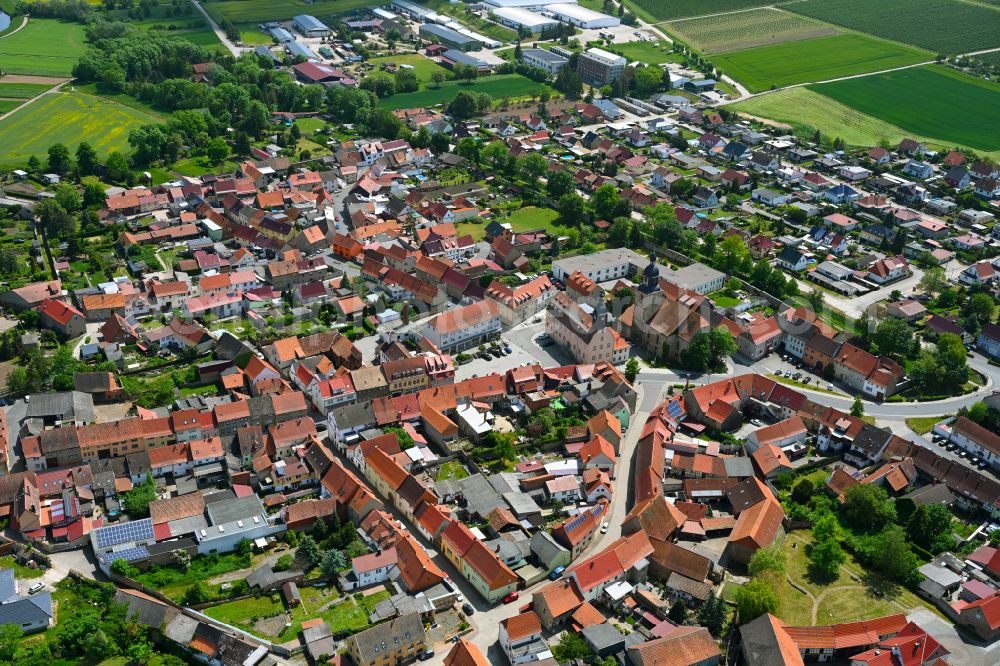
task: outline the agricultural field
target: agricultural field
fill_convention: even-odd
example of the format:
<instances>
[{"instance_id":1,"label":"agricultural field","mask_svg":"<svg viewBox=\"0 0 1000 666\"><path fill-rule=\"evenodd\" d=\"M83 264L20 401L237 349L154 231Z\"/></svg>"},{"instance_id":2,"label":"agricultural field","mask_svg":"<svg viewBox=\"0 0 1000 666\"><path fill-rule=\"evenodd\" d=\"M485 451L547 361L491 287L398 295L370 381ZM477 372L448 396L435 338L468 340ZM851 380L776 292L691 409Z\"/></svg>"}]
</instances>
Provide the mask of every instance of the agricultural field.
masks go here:
<instances>
[{"instance_id":1,"label":"agricultural field","mask_svg":"<svg viewBox=\"0 0 1000 666\"><path fill-rule=\"evenodd\" d=\"M278 4L271 0L222 0L218 1L205 2L203 6L210 15L218 22L226 18L236 24L288 20L299 14L309 13L322 21L327 19L333 14L341 14L365 7L383 4L372 0L289 0Z\"/></svg>"},{"instance_id":2,"label":"agricultural field","mask_svg":"<svg viewBox=\"0 0 1000 666\"><path fill-rule=\"evenodd\" d=\"M635 10L637 15L652 22L738 11L771 5L775 4L774 0L672 0L668 2L664 0L630 0L626 4L628 8Z\"/></svg>"},{"instance_id":3,"label":"agricultural field","mask_svg":"<svg viewBox=\"0 0 1000 666\"><path fill-rule=\"evenodd\" d=\"M446 69L434 61L421 55L414 53L370 58L367 62L373 64L377 70L384 64L393 63L397 65L408 65L412 67L414 72L419 80L424 83L430 82L432 72L439 71L450 77L450 72Z\"/></svg>"},{"instance_id":4,"label":"agricultural field","mask_svg":"<svg viewBox=\"0 0 1000 666\"><path fill-rule=\"evenodd\" d=\"M787 5L788 10L824 21L895 41L911 44L937 53L956 54L991 48L1000 47L1000 7L992 8L988 6L959 0L881 0L874 2L867 0L806 0Z\"/></svg>"},{"instance_id":5,"label":"agricultural field","mask_svg":"<svg viewBox=\"0 0 1000 666\"><path fill-rule=\"evenodd\" d=\"M442 84L440 88L428 87L416 92L397 94L379 101L379 106L392 110L396 109L431 106L438 104L448 104L462 89L472 92L489 94L495 101L504 97L517 98L539 93L549 88L544 84L535 82L518 74L494 75L478 79L472 84L456 81L449 81Z\"/></svg>"},{"instance_id":6,"label":"agricultural field","mask_svg":"<svg viewBox=\"0 0 1000 666\"><path fill-rule=\"evenodd\" d=\"M975 56L975 59L988 64L995 65L1000 65L1000 51L992 51L994 52L986 53Z\"/></svg>"},{"instance_id":7,"label":"agricultural field","mask_svg":"<svg viewBox=\"0 0 1000 666\"><path fill-rule=\"evenodd\" d=\"M209 47L222 45L202 15L188 3L176 7L165 3L158 6L149 8L151 16L137 20L128 17L128 10L120 10L106 11L102 14L109 20L121 21L145 30L160 30L172 37L180 37L198 45ZM170 14L177 10L185 12L176 16Z\"/></svg>"},{"instance_id":8,"label":"agricultural field","mask_svg":"<svg viewBox=\"0 0 1000 666\"><path fill-rule=\"evenodd\" d=\"M12 110L16 108L23 103L22 101L12 100L0 100L0 115L5 114Z\"/></svg>"},{"instance_id":9,"label":"agricultural field","mask_svg":"<svg viewBox=\"0 0 1000 666\"><path fill-rule=\"evenodd\" d=\"M112 151L128 152L127 136L132 129L140 125L162 121L160 116L98 97L80 93L56 93L45 96L19 112L4 117L0 122L0 167L10 167L22 165L33 155L43 159L52 143L63 142L72 152L82 140L86 140L102 155Z\"/></svg>"},{"instance_id":10,"label":"agricultural field","mask_svg":"<svg viewBox=\"0 0 1000 666\"><path fill-rule=\"evenodd\" d=\"M774 8L763 8L717 17L682 20L666 24L666 29L697 50L710 54L742 50L767 45L836 35L838 31L829 26L805 17Z\"/></svg>"},{"instance_id":11,"label":"agricultural field","mask_svg":"<svg viewBox=\"0 0 1000 666\"><path fill-rule=\"evenodd\" d=\"M817 92L835 101L919 135L927 136L947 144L956 144L982 151L1000 152L1000 84L983 80L940 65L932 65L809 87ZM918 100L920 104L906 104L902 100Z\"/></svg>"},{"instance_id":12,"label":"agricultural field","mask_svg":"<svg viewBox=\"0 0 1000 666\"><path fill-rule=\"evenodd\" d=\"M809 138L817 128L828 138L839 137L852 146L873 146L885 141L893 145L913 134L893 125L834 101L806 87L795 87L759 96L725 107L754 117L789 125L800 137Z\"/></svg>"},{"instance_id":13,"label":"agricultural field","mask_svg":"<svg viewBox=\"0 0 1000 666\"><path fill-rule=\"evenodd\" d=\"M626 57L631 62L641 62L651 65L656 65L668 62L677 62L684 59L684 55L672 52L669 45L665 42L656 42L638 41L611 45L605 48Z\"/></svg>"},{"instance_id":14,"label":"agricultural field","mask_svg":"<svg viewBox=\"0 0 1000 666\"><path fill-rule=\"evenodd\" d=\"M8 83L0 78L0 99L30 99L53 87L51 84L37 83Z\"/></svg>"},{"instance_id":15,"label":"agricultural field","mask_svg":"<svg viewBox=\"0 0 1000 666\"><path fill-rule=\"evenodd\" d=\"M859 34L852 33L804 41L789 42L718 55L713 59L716 66L754 91L759 92L770 88L825 80L893 68L933 60L933 55L925 51Z\"/></svg>"},{"instance_id":16,"label":"agricultural field","mask_svg":"<svg viewBox=\"0 0 1000 666\"><path fill-rule=\"evenodd\" d=\"M57 21L52 19L31 19L23 29L0 40L0 70L10 74L28 74L46 76L69 77L79 57L86 50L84 28L82 24Z\"/></svg>"}]
</instances>

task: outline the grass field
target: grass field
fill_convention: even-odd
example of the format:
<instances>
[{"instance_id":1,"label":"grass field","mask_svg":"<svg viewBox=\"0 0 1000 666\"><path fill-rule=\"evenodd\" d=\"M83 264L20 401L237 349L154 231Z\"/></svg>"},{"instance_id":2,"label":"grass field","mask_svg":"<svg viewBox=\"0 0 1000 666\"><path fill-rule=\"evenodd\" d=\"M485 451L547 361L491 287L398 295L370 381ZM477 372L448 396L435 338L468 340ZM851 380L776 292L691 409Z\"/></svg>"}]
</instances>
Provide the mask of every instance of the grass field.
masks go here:
<instances>
[{"instance_id":1,"label":"grass field","mask_svg":"<svg viewBox=\"0 0 1000 666\"><path fill-rule=\"evenodd\" d=\"M940 422L945 417L941 416L927 416L923 417L919 417L907 418L905 421L907 426L917 434L922 435L931 431L936 423Z\"/></svg>"},{"instance_id":2,"label":"grass field","mask_svg":"<svg viewBox=\"0 0 1000 666\"><path fill-rule=\"evenodd\" d=\"M984 151L1000 151L1000 85L958 72L945 66L932 65L809 87L817 92L840 103L899 127L906 131L936 139L947 144L953 143ZM899 101L920 99L920 103L913 106Z\"/></svg>"},{"instance_id":3,"label":"grass field","mask_svg":"<svg viewBox=\"0 0 1000 666\"><path fill-rule=\"evenodd\" d=\"M932 60L934 55L924 51L859 34L851 33L803 41L798 41L759 47L742 51L717 55L714 59L715 65L756 92L794 84L819 81L892 68Z\"/></svg>"},{"instance_id":4,"label":"grass field","mask_svg":"<svg viewBox=\"0 0 1000 666\"><path fill-rule=\"evenodd\" d=\"M12 110L24 102L21 101L13 100L0 100L0 114L4 114Z\"/></svg>"},{"instance_id":5,"label":"grass field","mask_svg":"<svg viewBox=\"0 0 1000 666\"><path fill-rule=\"evenodd\" d=\"M432 106L438 104L448 104L460 90L490 94L495 101L505 97L516 98L538 93L548 88L545 84L537 83L517 74L493 75L478 79L472 84L456 81L444 82L440 88L428 87L416 92L393 95L379 101L379 106L390 109L396 109Z\"/></svg>"},{"instance_id":6,"label":"grass field","mask_svg":"<svg viewBox=\"0 0 1000 666\"><path fill-rule=\"evenodd\" d=\"M503 223L509 223L514 232L522 232L539 229L557 231L561 228L554 223L558 217L558 213L552 209L529 206L521 209L504 219L496 218ZM463 222L456 225L459 235L470 234L478 241L484 237L486 224L478 224L471 222Z\"/></svg>"},{"instance_id":7,"label":"grass field","mask_svg":"<svg viewBox=\"0 0 1000 666\"><path fill-rule=\"evenodd\" d=\"M282 642L295 638L301 630L302 621L321 616L326 621L334 634L359 631L369 626L369 616L377 603L388 598L390 594L383 590L359 599L351 598L333 603L338 598L335 588L319 589L311 587L301 587L302 605L287 611L279 593L219 604L205 609L205 614L220 621L242 628L260 636ZM257 625L259 619L265 622L269 619L274 626L272 631L264 630ZM290 626L275 622L282 614Z\"/></svg>"},{"instance_id":8,"label":"grass field","mask_svg":"<svg viewBox=\"0 0 1000 666\"><path fill-rule=\"evenodd\" d=\"M665 26L668 30L693 47L706 53L721 53L768 45L834 35L838 32L829 26L802 16L773 8L764 8L717 17L689 19L673 22Z\"/></svg>"},{"instance_id":9,"label":"grass field","mask_svg":"<svg viewBox=\"0 0 1000 666\"><path fill-rule=\"evenodd\" d=\"M880 0L876 3L869 0L805 0L786 5L789 10L851 29L927 49L936 53L953 54L1000 47L1000 9L958 0Z\"/></svg>"},{"instance_id":10,"label":"grass field","mask_svg":"<svg viewBox=\"0 0 1000 666\"><path fill-rule=\"evenodd\" d=\"M203 6L210 15L217 21L227 18L236 24L286 20L303 13L311 14L322 21L332 14L339 14L370 6L376 6L383 3L371 0L315 0L311 2L304 0L289 0L277 4L271 0L221 0L217 2L206 2Z\"/></svg>"},{"instance_id":11,"label":"grass field","mask_svg":"<svg viewBox=\"0 0 1000 666\"><path fill-rule=\"evenodd\" d=\"M877 597L865 586L853 580L852 575L862 576L863 569L849 553L846 562L833 580L819 580L810 572L807 548L812 540L811 532L797 531L787 535L782 547L786 555L788 577L809 592L811 597L791 587L787 580L781 580L775 587L779 600L778 617L793 626L814 625L824 625L870 619L926 606L916 595L902 588L896 588L891 596ZM811 616L815 605L816 614L815 619Z\"/></svg>"},{"instance_id":12,"label":"grass field","mask_svg":"<svg viewBox=\"0 0 1000 666\"><path fill-rule=\"evenodd\" d=\"M413 54L407 54L388 56L375 57L366 61L379 68L382 64L393 63L400 65L408 65L412 66L417 78L424 83L430 82L431 78L431 73L435 71L440 71L448 76L450 72L434 61L421 55L415 53Z\"/></svg>"},{"instance_id":13,"label":"grass field","mask_svg":"<svg viewBox=\"0 0 1000 666\"><path fill-rule=\"evenodd\" d=\"M635 8L640 17L650 17L655 21L659 21L737 11L776 4L772 0L629 0L625 5Z\"/></svg>"},{"instance_id":14,"label":"grass field","mask_svg":"<svg viewBox=\"0 0 1000 666\"><path fill-rule=\"evenodd\" d=\"M128 152L127 139L129 133L135 126L162 121L161 117L138 109L109 101L99 97L78 93L56 93L45 96L19 112L5 117L0 123L0 167L21 166L33 155L43 159L50 145L58 142L65 143L72 153L82 140L86 140L102 155L114 150Z\"/></svg>"},{"instance_id":15,"label":"grass field","mask_svg":"<svg viewBox=\"0 0 1000 666\"><path fill-rule=\"evenodd\" d=\"M53 86L46 84L16 83L6 83L0 82L0 98L19 99L29 99L39 95Z\"/></svg>"},{"instance_id":16,"label":"grass field","mask_svg":"<svg viewBox=\"0 0 1000 666\"><path fill-rule=\"evenodd\" d=\"M839 137L852 146L875 146L884 141L894 145L904 138L914 136L900 128L839 103L805 87L796 87L753 98L728 107L736 111L786 124L792 127L798 136L809 138L817 128L830 138ZM927 137L914 137L923 140Z\"/></svg>"},{"instance_id":17,"label":"grass field","mask_svg":"<svg viewBox=\"0 0 1000 666\"><path fill-rule=\"evenodd\" d=\"M23 29L0 40L0 70L10 74L30 74L46 76L60 76L69 77L79 57L85 49L85 39L83 24L65 22L49 19L31 19Z\"/></svg>"},{"instance_id":18,"label":"grass field","mask_svg":"<svg viewBox=\"0 0 1000 666\"><path fill-rule=\"evenodd\" d=\"M672 52L669 46L664 42L652 42L642 41L617 44L605 48L626 57L631 62L641 62L651 65L661 64L667 62L675 62L683 59L683 55Z\"/></svg>"},{"instance_id":19,"label":"grass field","mask_svg":"<svg viewBox=\"0 0 1000 666\"><path fill-rule=\"evenodd\" d=\"M193 43L206 47L221 46L221 43L202 15L192 8L192 15L168 16L166 11L173 10L173 5L163 4L156 7L150 7L151 15L147 18L136 20L128 17L127 10L115 10L103 13L108 19L122 21L145 30L159 30L173 37L181 37Z\"/></svg>"}]
</instances>

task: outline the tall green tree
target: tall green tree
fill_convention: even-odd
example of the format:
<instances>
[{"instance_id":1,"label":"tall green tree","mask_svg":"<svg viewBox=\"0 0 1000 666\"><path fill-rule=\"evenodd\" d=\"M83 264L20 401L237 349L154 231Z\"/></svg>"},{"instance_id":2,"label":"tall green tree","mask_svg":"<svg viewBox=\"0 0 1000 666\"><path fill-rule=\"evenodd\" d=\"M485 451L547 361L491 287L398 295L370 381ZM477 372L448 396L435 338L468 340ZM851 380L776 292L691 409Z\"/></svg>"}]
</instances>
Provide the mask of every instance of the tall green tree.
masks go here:
<instances>
[{"instance_id":1,"label":"tall green tree","mask_svg":"<svg viewBox=\"0 0 1000 666\"><path fill-rule=\"evenodd\" d=\"M754 579L739 588L736 594L736 605L740 624L745 624L766 613L776 614L779 607L779 600L772 586L763 580Z\"/></svg>"}]
</instances>

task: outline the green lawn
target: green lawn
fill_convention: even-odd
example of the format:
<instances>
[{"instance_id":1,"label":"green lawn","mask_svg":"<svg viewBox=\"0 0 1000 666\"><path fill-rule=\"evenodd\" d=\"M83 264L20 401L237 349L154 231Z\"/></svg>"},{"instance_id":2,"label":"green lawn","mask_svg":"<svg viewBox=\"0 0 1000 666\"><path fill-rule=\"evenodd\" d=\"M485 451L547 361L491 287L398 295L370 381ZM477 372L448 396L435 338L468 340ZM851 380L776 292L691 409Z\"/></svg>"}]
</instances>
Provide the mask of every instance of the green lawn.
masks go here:
<instances>
[{"instance_id":1,"label":"green lawn","mask_svg":"<svg viewBox=\"0 0 1000 666\"><path fill-rule=\"evenodd\" d=\"M448 461L438 467L437 480L454 479L460 479L469 476L468 472L460 462L456 461Z\"/></svg>"},{"instance_id":2,"label":"green lawn","mask_svg":"<svg viewBox=\"0 0 1000 666\"><path fill-rule=\"evenodd\" d=\"M206 581L231 572L250 568L251 562L249 557L244 557L234 552L215 556L196 556L192 560L190 569L186 572L175 566L154 566L139 575L138 580L175 600L180 600L187 588L194 584ZM212 586L211 592L218 594L217 586Z\"/></svg>"},{"instance_id":3,"label":"green lawn","mask_svg":"<svg viewBox=\"0 0 1000 666\"><path fill-rule=\"evenodd\" d=\"M714 61L718 67L756 92L799 83L820 81L933 60L933 55L921 50L858 34L852 33L765 46L715 56Z\"/></svg>"},{"instance_id":4,"label":"green lawn","mask_svg":"<svg viewBox=\"0 0 1000 666\"><path fill-rule=\"evenodd\" d=\"M431 73L438 70L448 76L450 75L449 71L437 63L424 56L415 53L387 56L382 56L369 59L368 62L379 68L384 64L393 63L397 65L408 65L412 67L416 75L420 81L426 83L431 81Z\"/></svg>"},{"instance_id":5,"label":"green lawn","mask_svg":"<svg viewBox=\"0 0 1000 666\"><path fill-rule=\"evenodd\" d=\"M489 94L495 101L504 97L517 98L539 93L543 90L550 89L545 84L536 82L517 74L507 74L503 75L493 75L477 79L472 83L449 81L442 84L440 88L428 87L413 93L397 94L379 101L379 105L390 110L431 106L450 103L460 90L467 90L472 92Z\"/></svg>"},{"instance_id":6,"label":"green lawn","mask_svg":"<svg viewBox=\"0 0 1000 666\"><path fill-rule=\"evenodd\" d=\"M358 600L353 597L334 603L338 596L335 588L299 587L303 603L289 612L278 593L219 604L203 611L210 617L243 629L265 638L285 642L294 639L301 630L302 622L321 616L330 626L334 634L355 633L369 626L369 616L377 603L388 598L390 594L384 590ZM284 615L287 623L281 623L279 632L268 632L257 626L258 621L267 618L277 618Z\"/></svg>"},{"instance_id":7,"label":"green lawn","mask_svg":"<svg viewBox=\"0 0 1000 666\"><path fill-rule=\"evenodd\" d=\"M205 2L204 7L217 22L227 18L235 23L257 23L271 21L280 21L290 19L299 14L308 13L323 21L327 20L331 14L342 14L361 8L380 5L385 3L369 0L289 0L278 4L270 0L221 0L217 2Z\"/></svg>"},{"instance_id":8,"label":"green lawn","mask_svg":"<svg viewBox=\"0 0 1000 666\"><path fill-rule=\"evenodd\" d=\"M813 90L835 101L916 134L932 137L948 144L957 144L983 151L1000 151L1000 84L983 80L940 65L932 65L809 87ZM919 99L920 104L901 104L900 100Z\"/></svg>"},{"instance_id":9,"label":"green lawn","mask_svg":"<svg viewBox=\"0 0 1000 666\"><path fill-rule=\"evenodd\" d=\"M24 109L0 119L0 168L25 164L31 155L41 158L46 155L49 146L57 142L63 143L73 152L81 141L86 140L102 155L114 151L129 152L127 139L130 131L137 126L162 121L160 116L98 97L80 93L61 93L48 94Z\"/></svg>"},{"instance_id":10,"label":"green lawn","mask_svg":"<svg viewBox=\"0 0 1000 666\"><path fill-rule=\"evenodd\" d=\"M10 100L0 100L0 115L4 114L16 108L21 105L24 101Z\"/></svg>"},{"instance_id":11,"label":"green lawn","mask_svg":"<svg viewBox=\"0 0 1000 666\"><path fill-rule=\"evenodd\" d=\"M877 597L866 586L853 580L852 575L860 577L865 571L848 552L845 564L834 580L820 580L810 574L807 552L808 544L812 542L811 532L797 531L788 535L782 545L786 556L788 576L818 599L816 621L812 620L813 599L795 589L784 579L774 586L779 598L778 617L793 626L814 625L824 625L864 620L896 613L907 612L912 608L927 607L916 595L901 587L896 588L891 597Z\"/></svg>"},{"instance_id":12,"label":"green lawn","mask_svg":"<svg viewBox=\"0 0 1000 666\"><path fill-rule=\"evenodd\" d=\"M682 56L672 52L667 42L652 42L642 41L617 44L605 48L623 56L631 62L641 62L652 65L678 61Z\"/></svg>"},{"instance_id":13,"label":"green lawn","mask_svg":"<svg viewBox=\"0 0 1000 666\"><path fill-rule=\"evenodd\" d=\"M784 376L771 375L771 378L778 382L797 388L808 389L832 395L843 396L842 392L829 390L824 386L822 381L812 382L806 384L798 380Z\"/></svg>"},{"instance_id":14,"label":"green lawn","mask_svg":"<svg viewBox=\"0 0 1000 666\"><path fill-rule=\"evenodd\" d=\"M720 308L727 308L734 307L743 302L739 299L719 292L714 294L709 294L709 298Z\"/></svg>"},{"instance_id":15,"label":"green lawn","mask_svg":"<svg viewBox=\"0 0 1000 666\"><path fill-rule=\"evenodd\" d=\"M209 173L226 173L231 172L236 168L236 163L231 161L225 161L221 164L213 164L207 158L203 157L192 157L179 160L172 166L172 170L184 176L192 176L196 177Z\"/></svg>"},{"instance_id":16,"label":"green lawn","mask_svg":"<svg viewBox=\"0 0 1000 666\"><path fill-rule=\"evenodd\" d=\"M941 416L928 416L924 417L919 417L907 418L905 421L908 427L916 433L922 435L931 431L936 423L940 422L945 417Z\"/></svg>"},{"instance_id":17,"label":"green lawn","mask_svg":"<svg viewBox=\"0 0 1000 666\"><path fill-rule=\"evenodd\" d=\"M500 222L509 223L515 232L521 232L539 229L545 229L559 233L560 227L554 223L558 217L558 213L552 209L529 206L521 209L506 218L495 218ZM470 234L477 240L482 240L485 234L486 222L475 222L467 221L456 224L459 235Z\"/></svg>"},{"instance_id":18,"label":"green lawn","mask_svg":"<svg viewBox=\"0 0 1000 666\"><path fill-rule=\"evenodd\" d=\"M0 568L5 569L13 569L17 578L37 578L43 576L45 572L44 569L28 567L17 562L13 556L0 557Z\"/></svg>"},{"instance_id":19,"label":"green lawn","mask_svg":"<svg viewBox=\"0 0 1000 666\"><path fill-rule=\"evenodd\" d=\"M827 25L808 18L771 7L725 15L675 21L666 25L667 30L697 49L707 53L720 53L779 43L808 39L836 34L836 30Z\"/></svg>"},{"instance_id":20,"label":"green lawn","mask_svg":"<svg viewBox=\"0 0 1000 666\"><path fill-rule=\"evenodd\" d=\"M58 21L53 19L40 19L34 18L21 30L0 40L0 70L10 74L22 74L61 77L69 77L76 62L85 49L85 37L83 24Z\"/></svg>"}]
</instances>

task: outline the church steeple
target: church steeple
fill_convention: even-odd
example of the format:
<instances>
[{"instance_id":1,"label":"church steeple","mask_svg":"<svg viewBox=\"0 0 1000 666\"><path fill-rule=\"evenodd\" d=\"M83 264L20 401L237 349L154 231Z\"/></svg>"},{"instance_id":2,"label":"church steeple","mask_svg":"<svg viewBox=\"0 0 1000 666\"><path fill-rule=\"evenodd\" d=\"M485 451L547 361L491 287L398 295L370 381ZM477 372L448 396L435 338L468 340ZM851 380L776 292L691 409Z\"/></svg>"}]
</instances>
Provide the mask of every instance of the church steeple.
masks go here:
<instances>
[{"instance_id":1,"label":"church steeple","mask_svg":"<svg viewBox=\"0 0 1000 666\"><path fill-rule=\"evenodd\" d=\"M655 253L650 252L650 262L643 271L641 284L639 290L646 294L651 294L659 291L660 271L656 262Z\"/></svg>"}]
</instances>

